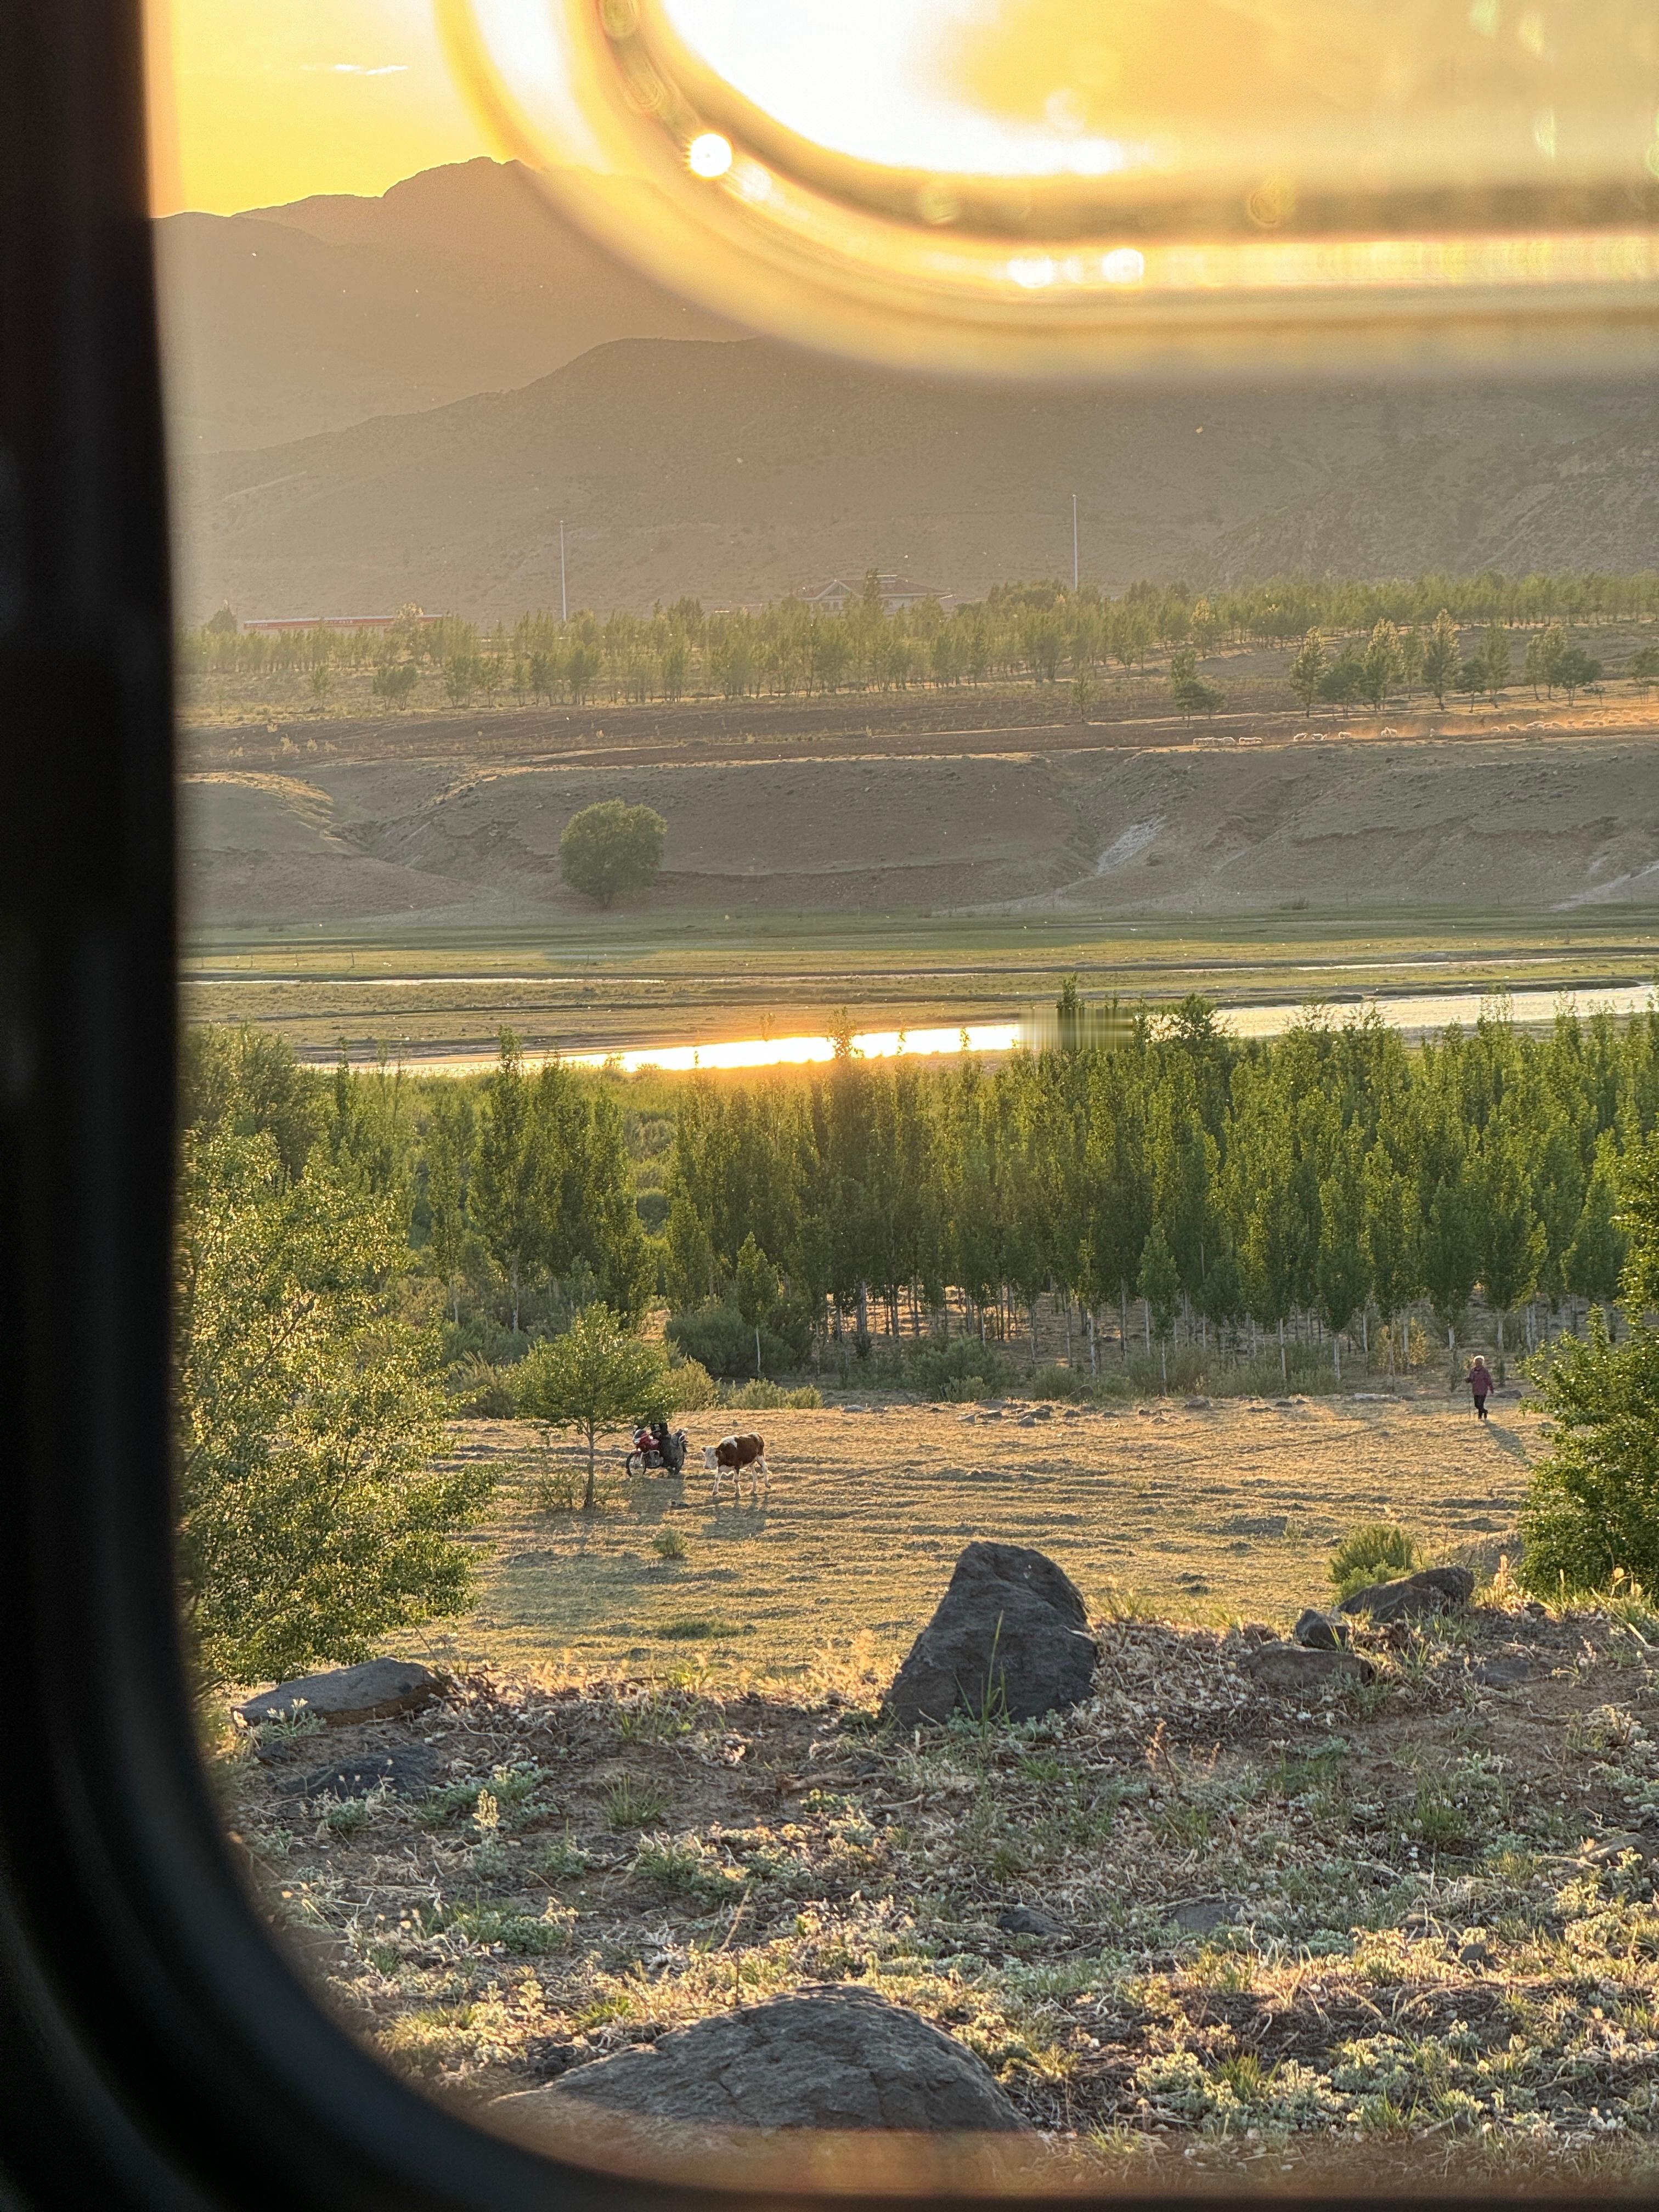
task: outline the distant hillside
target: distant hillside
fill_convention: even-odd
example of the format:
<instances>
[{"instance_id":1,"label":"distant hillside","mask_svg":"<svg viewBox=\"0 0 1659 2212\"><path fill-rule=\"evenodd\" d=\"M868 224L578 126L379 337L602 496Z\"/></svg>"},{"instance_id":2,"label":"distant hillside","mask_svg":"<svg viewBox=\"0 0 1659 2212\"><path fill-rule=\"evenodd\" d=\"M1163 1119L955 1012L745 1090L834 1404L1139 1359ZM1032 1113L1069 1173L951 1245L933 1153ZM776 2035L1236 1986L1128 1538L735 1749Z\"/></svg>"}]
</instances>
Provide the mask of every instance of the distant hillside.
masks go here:
<instances>
[{"instance_id":1,"label":"distant hillside","mask_svg":"<svg viewBox=\"0 0 1659 2212\"><path fill-rule=\"evenodd\" d=\"M384 415L427 409L475 393L524 386L608 339L631 336L714 338L727 327L620 265L557 215L519 165L481 160L422 173L375 199L331 195L228 217L182 213L156 225L174 445L185 455L270 445Z\"/></svg>"},{"instance_id":2,"label":"distant hillside","mask_svg":"<svg viewBox=\"0 0 1659 2212\"><path fill-rule=\"evenodd\" d=\"M1644 392L1585 386L1129 394L1001 392L916 380L811 357L768 341L725 343L632 340L605 345L530 385L248 453L209 459L185 475L184 613L198 617L227 598L243 617L318 609L387 610L408 600L490 619L558 602L558 522L568 520L572 605L643 607L691 592L711 604L775 597L814 579L878 563L959 595L977 596L999 578L1063 574L1071 562L1071 493L1080 496L1085 572L1115 588L1141 574L1215 581L1297 567L1374 574L1578 564L1636 568L1659 558L1659 404Z\"/></svg>"}]
</instances>

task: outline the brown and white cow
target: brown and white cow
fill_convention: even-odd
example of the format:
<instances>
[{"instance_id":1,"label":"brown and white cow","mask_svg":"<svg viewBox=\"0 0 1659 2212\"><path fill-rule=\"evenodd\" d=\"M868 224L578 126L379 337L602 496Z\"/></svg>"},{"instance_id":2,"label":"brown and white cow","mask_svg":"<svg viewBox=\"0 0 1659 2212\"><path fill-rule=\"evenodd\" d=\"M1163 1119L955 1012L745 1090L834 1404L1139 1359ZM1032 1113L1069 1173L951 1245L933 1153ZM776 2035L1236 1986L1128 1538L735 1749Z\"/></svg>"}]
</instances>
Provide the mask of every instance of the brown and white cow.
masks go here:
<instances>
[{"instance_id":1,"label":"brown and white cow","mask_svg":"<svg viewBox=\"0 0 1659 2212\"><path fill-rule=\"evenodd\" d=\"M741 1506L744 1476L747 1470L750 1486L751 1504L759 1504L763 1492L769 1501L769 1471L766 1462L763 1437L752 1432L728 1437L717 1444L703 1447L704 1468L714 1477L714 1504L718 1506L724 1474L732 1472L735 1500Z\"/></svg>"}]
</instances>

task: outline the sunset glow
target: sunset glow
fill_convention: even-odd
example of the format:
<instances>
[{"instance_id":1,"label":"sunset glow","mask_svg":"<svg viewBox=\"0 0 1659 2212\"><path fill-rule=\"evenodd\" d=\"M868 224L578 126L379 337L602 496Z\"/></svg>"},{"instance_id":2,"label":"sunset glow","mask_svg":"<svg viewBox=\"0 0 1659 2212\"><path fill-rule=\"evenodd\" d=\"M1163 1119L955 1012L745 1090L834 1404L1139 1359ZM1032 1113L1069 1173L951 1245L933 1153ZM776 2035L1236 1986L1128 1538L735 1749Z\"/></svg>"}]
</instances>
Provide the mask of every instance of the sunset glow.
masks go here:
<instances>
[{"instance_id":1,"label":"sunset glow","mask_svg":"<svg viewBox=\"0 0 1659 2212\"><path fill-rule=\"evenodd\" d=\"M159 214L185 208L225 213L325 192L375 194L421 169L495 151L451 78L425 0L284 0L281 7L253 7L240 0L148 0L155 205Z\"/></svg>"}]
</instances>

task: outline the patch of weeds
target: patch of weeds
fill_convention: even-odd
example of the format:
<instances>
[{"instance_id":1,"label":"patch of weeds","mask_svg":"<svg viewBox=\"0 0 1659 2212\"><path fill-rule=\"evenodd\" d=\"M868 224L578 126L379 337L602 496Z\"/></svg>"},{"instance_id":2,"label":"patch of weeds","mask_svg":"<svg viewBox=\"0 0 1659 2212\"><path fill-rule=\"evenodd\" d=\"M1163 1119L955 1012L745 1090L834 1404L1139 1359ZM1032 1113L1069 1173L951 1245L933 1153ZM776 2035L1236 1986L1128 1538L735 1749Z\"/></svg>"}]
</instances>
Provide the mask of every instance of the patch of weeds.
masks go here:
<instances>
[{"instance_id":1,"label":"patch of weeds","mask_svg":"<svg viewBox=\"0 0 1659 2212\"><path fill-rule=\"evenodd\" d=\"M516 1990L496 1990L474 2002L424 2008L392 2021L380 2038L384 2049L419 2076L461 2076L484 2067L513 2063L532 2036L546 2033L548 2022L539 1989L532 1980Z\"/></svg>"},{"instance_id":2,"label":"patch of weeds","mask_svg":"<svg viewBox=\"0 0 1659 2212\"><path fill-rule=\"evenodd\" d=\"M429 1792L416 1809L416 1817L423 1826L437 1827L460 1817L470 1818L481 1830L514 1826L537 1814L538 1792L551 1778L546 1770L534 1765L495 1765L487 1778L470 1778L451 1781Z\"/></svg>"},{"instance_id":3,"label":"patch of weeds","mask_svg":"<svg viewBox=\"0 0 1659 2212\"><path fill-rule=\"evenodd\" d=\"M1604 1704L1571 1719L1565 1737L1565 1748L1571 1752L1603 1754L1629 1748L1644 1732L1630 1711L1611 1704Z\"/></svg>"},{"instance_id":4,"label":"patch of weeds","mask_svg":"<svg viewBox=\"0 0 1659 2212\"><path fill-rule=\"evenodd\" d=\"M714 1903L733 1898L744 1887L743 1877L737 1869L726 1863L710 1846L694 1836L675 1839L656 1835L641 1841L631 1870L635 1876L665 1893L702 1903Z\"/></svg>"},{"instance_id":5,"label":"patch of weeds","mask_svg":"<svg viewBox=\"0 0 1659 2212\"><path fill-rule=\"evenodd\" d=\"M1031 1753L1021 1757L1018 1762L1018 1771L1026 1779L1040 1783L1048 1783L1060 1780L1066 1771L1063 1760L1051 1753Z\"/></svg>"},{"instance_id":6,"label":"patch of weeds","mask_svg":"<svg viewBox=\"0 0 1659 2212\"><path fill-rule=\"evenodd\" d=\"M290 1717L276 1718L258 1723L246 1731L251 1746L264 1758L280 1759L288 1751L323 1733L325 1725L319 1717L301 1704Z\"/></svg>"},{"instance_id":7,"label":"patch of weeds","mask_svg":"<svg viewBox=\"0 0 1659 2212\"><path fill-rule=\"evenodd\" d=\"M376 1812L386 1800L383 1785L365 1795L330 1801L322 1814L322 1823L333 1836L344 1840L360 1832L370 1824Z\"/></svg>"},{"instance_id":8,"label":"patch of weeds","mask_svg":"<svg viewBox=\"0 0 1659 2212\"><path fill-rule=\"evenodd\" d=\"M618 1829L645 1828L661 1820L672 1802L672 1793L666 1789L625 1773L610 1783L605 1792L605 1815L611 1826Z\"/></svg>"},{"instance_id":9,"label":"patch of weeds","mask_svg":"<svg viewBox=\"0 0 1659 2212\"><path fill-rule=\"evenodd\" d=\"M574 1916L550 1905L541 1915L530 1915L507 1908L482 1905L457 1908L444 1917L441 1930L478 1948L500 1951L514 1956L540 1956L564 1951L571 1942Z\"/></svg>"},{"instance_id":10,"label":"patch of weeds","mask_svg":"<svg viewBox=\"0 0 1659 2212\"><path fill-rule=\"evenodd\" d=\"M1203 2124L1206 2134L1226 2136L1250 2125L1283 2130L1328 2126L1347 2117L1348 2101L1334 2094L1329 2083L1314 2070L1290 2059L1267 2067L1254 2051L1230 2055L1211 2070L1193 2051L1180 2051L1155 2057L1136 2070L1136 2082L1158 2106Z\"/></svg>"},{"instance_id":11,"label":"patch of weeds","mask_svg":"<svg viewBox=\"0 0 1659 2212\"><path fill-rule=\"evenodd\" d=\"M652 1549L659 1559L665 1563L682 1561L688 1557L688 1548L683 1536L678 1530L666 1526L657 1533L652 1542Z\"/></svg>"},{"instance_id":12,"label":"patch of weeds","mask_svg":"<svg viewBox=\"0 0 1659 2212\"><path fill-rule=\"evenodd\" d=\"M1189 1850L1197 1849L1210 1839L1214 1826L1213 1808L1201 1801L1180 1796L1164 1799L1147 1816L1150 1827L1161 1842Z\"/></svg>"},{"instance_id":13,"label":"patch of weeds","mask_svg":"<svg viewBox=\"0 0 1659 2212\"><path fill-rule=\"evenodd\" d=\"M587 1854L573 1843L568 1828L564 1836L548 1841L530 1863L532 1870L542 1878L550 1882L575 1879L587 1872L590 1863Z\"/></svg>"},{"instance_id":14,"label":"patch of weeds","mask_svg":"<svg viewBox=\"0 0 1659 2212\"><path fill-rule=\"evenodd\" d=\"M617 1732L624 1742L661 1743L677 1740L691 1733L696 1725L696 1717L676 1700L651 1691L630 1704L617 1706Z\"/></svg>"},{"instance_id":15,"label":"patch of weeds","mask_svg":"<svg viewBox=\"0 0 1659 2212\"><path fill-rule=\"evenodd\" d=\"M769 1381L755 1379L739 1386L722 1385L718 1400L722 1409L752 1411L779 1410L819 1411L824 1401L816 1386L809 1385L792 1389Z\"/></svg>"},{"instance_id":16,"label":"patch of weeds","mask_svg":"<svg viewBox=\"0 0 1659 2212\"><path fill-rule=\"evenodd\" d=\"M725 1639L754 1633L753 1624L739 1625L719 1616L692 1615L675 1617L655 1626L651 1632L659 1638L668 1640Z\"/></svg>"}]
</instances>

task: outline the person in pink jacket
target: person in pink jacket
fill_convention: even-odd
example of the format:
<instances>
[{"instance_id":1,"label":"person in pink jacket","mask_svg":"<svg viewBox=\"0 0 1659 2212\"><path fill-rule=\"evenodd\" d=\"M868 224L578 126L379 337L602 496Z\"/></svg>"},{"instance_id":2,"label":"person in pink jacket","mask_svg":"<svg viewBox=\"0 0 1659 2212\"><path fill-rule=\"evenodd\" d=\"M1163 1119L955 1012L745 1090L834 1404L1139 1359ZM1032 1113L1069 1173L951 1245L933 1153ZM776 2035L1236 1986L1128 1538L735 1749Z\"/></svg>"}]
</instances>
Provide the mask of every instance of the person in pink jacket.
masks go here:
<instances>
[{"instance_id":1,"label":"person in pink jacket","mask_svg":"<svg viewBox=\"0 0 1659 2212\"><path fill-rule=\"evenodd\" d=\"M1466 1383L1471 1392L1475 1413L1482 1422L1487 1419L1486 1399L1495 1387L1494 1378L1486 1366L1483 1356L1477 1354L1466 1376Z\"/></svg>"}]
</instances>

